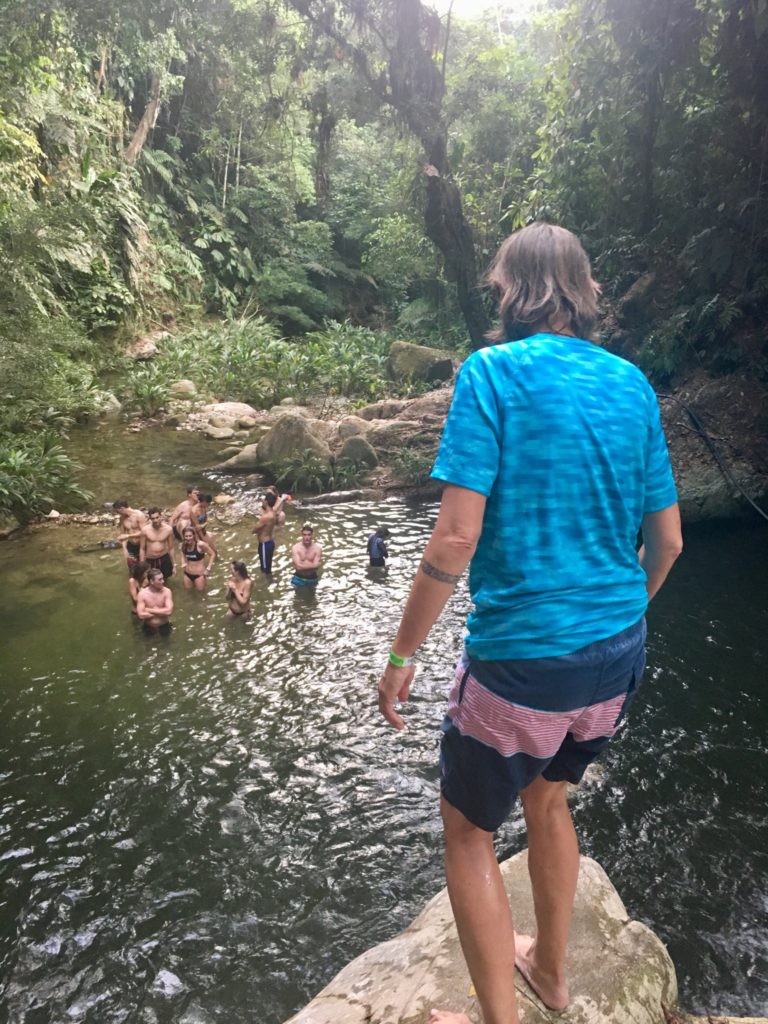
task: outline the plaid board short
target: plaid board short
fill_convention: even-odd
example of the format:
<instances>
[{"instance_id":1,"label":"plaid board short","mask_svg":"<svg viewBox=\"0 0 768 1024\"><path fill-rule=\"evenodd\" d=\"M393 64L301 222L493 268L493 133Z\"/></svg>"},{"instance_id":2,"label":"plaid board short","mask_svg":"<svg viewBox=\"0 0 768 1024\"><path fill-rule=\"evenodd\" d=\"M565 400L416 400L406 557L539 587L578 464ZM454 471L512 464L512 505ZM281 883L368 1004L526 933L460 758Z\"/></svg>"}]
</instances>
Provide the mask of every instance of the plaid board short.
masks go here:
<instances>
[{"instance_id":1,"label":"plaid board short","mask_svg":"<svg viewBox=\"0 0 768 1024\"><path fill-rule=\"evenodd\" d=\"M592 643L572 653L556 657L522 660L480 661L469 658L466 652L459 659L443 725L440 758L442 795L479 829L495 832L509 814L520 791L541 775L548 781L578 782L591 761L603 751L623 720L641 682L645 664L645 619L612 636Z\"/></svg>"}]
</instances>

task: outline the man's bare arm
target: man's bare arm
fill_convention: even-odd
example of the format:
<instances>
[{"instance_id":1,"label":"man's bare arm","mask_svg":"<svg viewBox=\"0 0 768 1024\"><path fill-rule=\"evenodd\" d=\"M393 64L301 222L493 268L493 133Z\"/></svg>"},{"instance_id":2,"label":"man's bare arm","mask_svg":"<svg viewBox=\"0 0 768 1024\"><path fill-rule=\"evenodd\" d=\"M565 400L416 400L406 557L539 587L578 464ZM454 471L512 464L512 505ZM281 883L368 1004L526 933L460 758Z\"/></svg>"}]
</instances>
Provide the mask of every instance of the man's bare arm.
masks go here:
<instances>
[{"instance_id":1,"label":"man's bare arm","mask_svg":"<svg viewBox=\"0 0 768 1024\"><path fill-rule=\"evenodd\" d=\"M642 523L643 543L638 553L640 564L646 574L646 587L649 600L653 598L665 581L667 576L683 548L679 507L677 503L667 508L644 516Z\"/></svg>"}]
</instances>

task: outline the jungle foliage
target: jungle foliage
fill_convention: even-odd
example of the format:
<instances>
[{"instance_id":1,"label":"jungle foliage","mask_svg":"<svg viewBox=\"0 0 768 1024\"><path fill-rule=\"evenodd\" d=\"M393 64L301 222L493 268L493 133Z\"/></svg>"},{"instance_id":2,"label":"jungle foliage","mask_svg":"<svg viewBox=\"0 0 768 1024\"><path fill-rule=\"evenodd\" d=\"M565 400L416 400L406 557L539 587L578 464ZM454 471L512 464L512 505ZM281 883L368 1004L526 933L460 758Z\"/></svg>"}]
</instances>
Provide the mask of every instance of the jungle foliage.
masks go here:
<instances>
[{"instance_id":1,"label":"jungle foliage","mask_svg":"<svg viewBox=\"0 0 768 1024\"><path fill-rule=\"evenodd\" d=\"M449 348L481 344L494 310L476 282L503 235L537 217L562 222L585 240L608 303L604 332L608 342L664 382L692 365L768 376L765 325L768 309L768 1L749 0L542 0L537 13L521 20L502 4L473 21L440 14L416 0L99 0L4 0L0 22L0 435L14 445L29 424L62 430L72 418L100 407L100 371L114 365L119 339L173 314L185 327L165 348L156 367L130 371L126 396L144 413L163 407L170 378L191 376L216 395L268 403L285 395L322 391L373 398L383 389L384 331Z\"/></svg>"}]
</instances>

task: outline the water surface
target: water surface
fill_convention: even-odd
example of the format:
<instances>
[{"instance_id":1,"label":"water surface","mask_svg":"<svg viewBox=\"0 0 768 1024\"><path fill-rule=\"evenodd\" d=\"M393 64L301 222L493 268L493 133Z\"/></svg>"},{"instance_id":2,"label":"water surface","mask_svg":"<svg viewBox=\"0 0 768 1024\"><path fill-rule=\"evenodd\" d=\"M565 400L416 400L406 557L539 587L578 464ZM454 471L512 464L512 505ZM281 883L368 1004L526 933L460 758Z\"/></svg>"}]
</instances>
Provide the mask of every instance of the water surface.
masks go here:
<instances>
[{"instance_id":1,"label":"water surface","mask_svg":"<svg viewBox=\"0 0 768 1024\"><path fill-rule=\"evenodd\" d=\"M120 552L76 553L75 546L110 535L105 528L50 528L0 545L2 648L0 660L0 1002L13 1024L75 1022L279 1023L315 994L349 959L404 927L443 883L437 797L437 743L451 666L461 646L467 591L461 586L424 649L406 734L396 735L378 719L373 688L436 509L394 500L312 510L327 565L316 595L291 591L287 549L308 512L294 511L278 544L273 581L255 580L253 623L225 620L222 565L205 597L175 589L174 631L169 638L146 638L132 621ZM684 558L649 614L649 671L630 726L574 800L583 851L601 861L632 914L649 924L668 945L678 970L682 1005L693 1011L756 1015L768 1013L766 890L768 835L765 794L768 555L765 530L723 527L689 531ZM257 565L255 539L246 520L214 527L223 555ZM391 527L393 558L385 574L366 569L366 534L379 523ZM497 839L505 857L526 845L520 815L515 813ZM179 458L163 502L189 476Z\"/></svg>"}]
</instances>

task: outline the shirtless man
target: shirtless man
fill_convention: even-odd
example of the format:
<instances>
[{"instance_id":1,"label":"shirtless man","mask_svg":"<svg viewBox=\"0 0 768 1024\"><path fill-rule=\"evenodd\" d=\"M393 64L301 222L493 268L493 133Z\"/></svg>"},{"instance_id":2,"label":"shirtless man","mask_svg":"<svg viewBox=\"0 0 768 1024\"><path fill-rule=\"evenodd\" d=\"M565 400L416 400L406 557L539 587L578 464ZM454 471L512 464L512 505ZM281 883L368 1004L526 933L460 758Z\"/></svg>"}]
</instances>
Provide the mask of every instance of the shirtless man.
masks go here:
<instances>
[{"instance_id":1,"label":"shirtless man","mask_svg":"<svg viewBox=\"0 0 768 1024\"><path fill-rule=\"evenodd\" d=\"M181 542L181 532L184 526L192 520L194 507L197 503L199 499L199 488L195 485L191 485L186 488L187 494L187 498L176 506L172 512L170 518L169 523L172 529L174 537Z\"/></svg>"},{"instance_id":2,"label":"shirtless man","mask_svg":"<svg viewBox=\"0 0 768 1024\"><path fill-rule=\"evenodd\" d=\"M152 568L147 572L148 586L138 592L136 613L148 632L159 632L166 633L170 631L169 618L173 611L173 600L171 591L165 584L162 570Z\"/></svg>"},{"instance_id":3,"label":"shirtless man","mask_svg":"<svg viewBox=\"0 0 768 1024\"><path fill-rule=\"evenodd\" d=\"M292 496L287 493L281 495L278 490L274 485L269 485L266 489L266 493L273 493L276 499L274 509L277 519L276 525L279 527L284 526L286 521L286 514L284 508L285 503L292 501Z\"/></svg>"},{"instance_id":4,"label":"shirtless man","mask_svg":"<svg viewBox=\"0 0 768 1024\"><path fill-rule=\"evenodd\" d=\"M301 540L294 544L291 550L291 555L294 568L294 575L291 581L293 587L316 587L318 580L318 572L322 559L322 548L320 544L314 541L313 527L306 523L302 528Z\"/></svg>"},{"instance_id":5,"label":"shirtless man","mask_svg":"<svg viewBox=\"0 0 768 1024\"><path fill-rule=\"evenodd\" d=\"M113 503L113 510L119 515L119 525L122 531L118 538L122 545L129 573L140 559L140 541L141 531L148 521L147 516L143 511L130 507L128 501L124 499L119 499Z\"/></svg>"},{"instance_id":6,"label":"shirtless man","mask_svg":"<svg viewBox=\"0 0 768 1024\"><path fill-rule=\"evenodd\" d=\"M272 491L266 493L262 501L262 513L253 528L252 532L257 534L259 560L261 571L266 574L271 574L272 568L272 561L275 545L273 537L274 530L277 523L277 516L274 509L278 498Z\"/></svg>"},{"instance_id":7,"label":"shirtless man","mask_svg":"<svg viewBox=\"0 0 768 1024\"><path fill-rule=\"evenodd\" d=\"M171 526L163 522L161 510L155 505L148 510L150 522L141 529L140 555L141 561L147 561L151 567L161 570L164 580L175 574L175 559L173 541L173 532Z\"/></svg>"}]
</instances>

